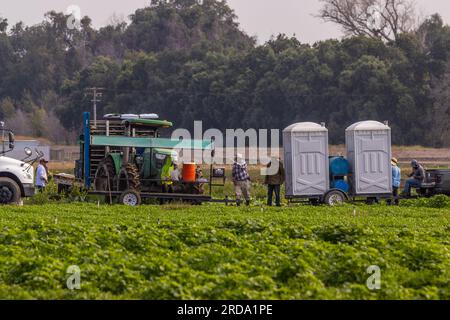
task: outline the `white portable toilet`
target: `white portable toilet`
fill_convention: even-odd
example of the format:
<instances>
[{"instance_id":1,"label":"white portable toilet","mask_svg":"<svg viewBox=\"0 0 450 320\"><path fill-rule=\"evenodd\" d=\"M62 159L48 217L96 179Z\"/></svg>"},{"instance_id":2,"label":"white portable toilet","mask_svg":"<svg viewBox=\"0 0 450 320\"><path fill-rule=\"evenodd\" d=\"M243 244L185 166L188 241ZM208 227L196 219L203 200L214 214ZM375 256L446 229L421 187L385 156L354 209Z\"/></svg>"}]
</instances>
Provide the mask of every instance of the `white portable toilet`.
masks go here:
<instances>
[{"instance_id":1,"label":"white portable toilet","mask_svg":"<svg viewBox=\"0 0 450 320\"><path fill-rule=\"evenodd\" d=\"M354 195L367 196L380 196L392 194L392 171L391 160L392 156L391 145L391 130L388 125L375 121L364 121L353 124L346 129L346 140L347 158L350 164L351 175L349 177L351 192Z\"/></svg>"},{"instance_id":2,"label":"white portable toilet","mask_svg":"<svg viewBox=\"0 0 450 320\"><path fill-rule=\"evenodd\" d=\"M284 154L286 177L286 198L294 198L321 197L328 191L329 187L328 140L328 131L325 126L310 122L304 122L291 125L283 131Z\"/></svg>"}]
</instances>

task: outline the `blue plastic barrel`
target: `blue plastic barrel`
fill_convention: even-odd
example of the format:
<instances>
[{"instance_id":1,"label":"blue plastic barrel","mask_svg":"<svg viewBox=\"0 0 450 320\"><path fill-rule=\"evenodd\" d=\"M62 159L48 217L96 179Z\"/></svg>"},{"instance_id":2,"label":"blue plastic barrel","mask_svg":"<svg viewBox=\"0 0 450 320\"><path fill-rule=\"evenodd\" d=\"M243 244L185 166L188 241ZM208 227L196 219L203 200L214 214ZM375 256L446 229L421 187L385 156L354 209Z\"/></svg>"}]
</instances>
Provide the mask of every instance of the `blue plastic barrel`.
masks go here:
<instances>
[{"instance_id":1,"label":"blue plastic barrel","mask_svg":"<svg viewBox=\"0 0 450 320\"><path fill-rule=\"evenodd\" d=\"M332 157L329 159L330 165L330 175L333 176L346 176L348 175L350 170L350 166L348 160L343 157Z\"/></svg>"},{"instance_id":2,"label":"blue plastic barrel","mask_svg":"<svg viewBox=\"0 0 450 320\"><path fill-rule=\"evenodd\" d=\"M331 182L331 188L336 189L342 190L343 192L348 193L350 189L348 182L347 182L344 180L335 180Z\"/></svg>"}]
</instances>

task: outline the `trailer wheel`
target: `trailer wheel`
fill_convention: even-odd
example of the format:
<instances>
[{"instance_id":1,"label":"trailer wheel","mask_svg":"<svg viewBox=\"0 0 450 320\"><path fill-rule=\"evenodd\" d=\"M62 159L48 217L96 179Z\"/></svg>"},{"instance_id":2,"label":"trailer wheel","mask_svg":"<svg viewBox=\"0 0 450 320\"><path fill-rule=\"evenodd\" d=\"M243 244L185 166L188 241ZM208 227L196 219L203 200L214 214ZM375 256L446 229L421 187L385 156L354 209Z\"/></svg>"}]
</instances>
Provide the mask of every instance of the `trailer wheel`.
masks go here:
<instances>
[{"instance_id":1,"label":"trailer wheel","mask_svg":"<svg viewBox=\"0 0 450 320\"><path fill-rule=\"evenodd\" d=\"M9 178L5 177L0 177L0 205L15 204L19 204L21 199L21 193L19 185L13 180Z\"/></svg>"},{"instance_id":2,"label":"trailer wheel","mask_svg":"<svg viewBox=\"0 0 450 320\"><path fill-rule=\"evenodd\" d=\"M346 201L346 197L344 193L342 191L336 190L331 190L325 195L324 199L324 203L327 205L332 206L341 205Z\"/></svg>"},{"instance_id":3,"label":"trailer wheel","mask_svg":"<svg viewBox=\"0 0 450 320\"><path fill-rule=\"evenodd\" d=\"M120 197L119 199L119 203L128 206L139 206L142 202L141 196L140 195L137 191L133 190L128 190L124 192L123 192Z\"/></svg>"}]
</instances>

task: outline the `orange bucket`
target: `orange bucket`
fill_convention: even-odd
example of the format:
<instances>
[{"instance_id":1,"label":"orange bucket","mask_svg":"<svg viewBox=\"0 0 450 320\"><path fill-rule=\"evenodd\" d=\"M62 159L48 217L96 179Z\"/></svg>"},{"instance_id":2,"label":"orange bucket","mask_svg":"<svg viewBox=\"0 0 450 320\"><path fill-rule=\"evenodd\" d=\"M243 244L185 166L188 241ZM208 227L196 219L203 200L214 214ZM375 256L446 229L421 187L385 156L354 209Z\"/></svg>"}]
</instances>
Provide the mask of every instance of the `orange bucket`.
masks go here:
<instances>
[{"instance_id":1,"label":"orange bucket","mask_svg":"<svg viewBox=\"0 0 450 320\"><path fill-rule=\"evenodd\" d=\"M195 182L196 180L196 164L194 163L184 163L182 172L183 182Z\"/></svg>"}]
</instances>

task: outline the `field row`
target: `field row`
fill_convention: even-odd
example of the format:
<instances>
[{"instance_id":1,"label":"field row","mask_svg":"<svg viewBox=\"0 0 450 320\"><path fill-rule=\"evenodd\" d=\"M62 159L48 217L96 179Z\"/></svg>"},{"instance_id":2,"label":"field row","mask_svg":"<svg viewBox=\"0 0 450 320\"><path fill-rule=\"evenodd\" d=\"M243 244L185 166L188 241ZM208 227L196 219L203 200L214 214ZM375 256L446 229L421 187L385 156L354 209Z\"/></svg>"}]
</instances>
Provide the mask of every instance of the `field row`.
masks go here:
<instances>
[{"instance_id":1,"label":"field row","mask_svg":"<svg viewBox=\"0 0 450 320\"><path fill-rule=\"evenodd\" d=\"M144 206L137 208L100 206L88 204L0 207L0 298L55 299L125 299L416 299L450 299L450 210L414 207L356 206L345 206L337 208L301 206L297 207L269 208L258 206L247 208L226 207L222 205L186 206ZM67 281L72 274L66 272L70 266L79 266L81 290L68 290ZM381 289L369 290L373 275L367 272L370 265L380 269Z\"/></svg>"}]
</instances>

